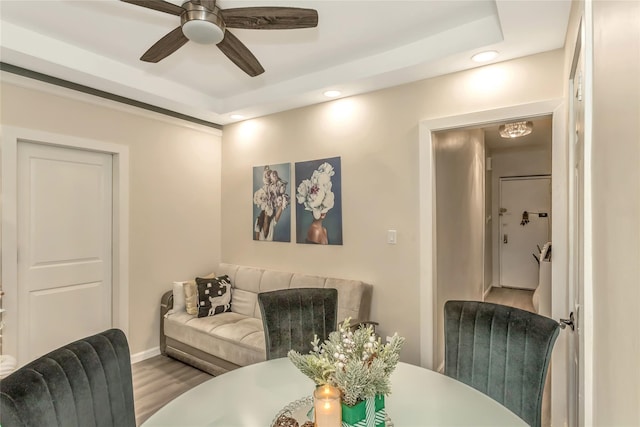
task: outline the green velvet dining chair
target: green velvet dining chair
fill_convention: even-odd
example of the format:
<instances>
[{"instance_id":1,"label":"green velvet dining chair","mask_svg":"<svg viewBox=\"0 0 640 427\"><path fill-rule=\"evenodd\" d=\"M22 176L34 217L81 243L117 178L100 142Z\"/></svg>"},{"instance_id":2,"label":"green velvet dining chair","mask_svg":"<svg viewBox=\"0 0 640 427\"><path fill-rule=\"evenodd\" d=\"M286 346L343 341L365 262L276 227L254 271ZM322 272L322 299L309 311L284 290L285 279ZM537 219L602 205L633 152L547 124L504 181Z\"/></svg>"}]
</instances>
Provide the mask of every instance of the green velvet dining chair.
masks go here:
<instances>
[{"instance_id":1,"label":"green velvet dining chair","mask_svg":"<svg viewBox=\"0 0 640 427\"><path fill-rule=\"evenodd\" d=\"M5 427L48 426L55 427L83 427L87 426L120 427L136 427L130 355L126 335L120 329L111 329L101 333L79 340L57 349L27 364L0 381L0 426Z\"/></svg>"},{"instance_id":2,"label":"green velvet dining chair","mask_svg":"<svg viewBox=\"0 0 640 427\"><path fill-rule=\"evenodd\" d=\"M533 427L539 427L541 423L542 400L545 381L553 347L559 332L559 324L551 319L528 311L497 304L473 301L446 301L444 308L445 344L445 374L462 382L486 394L509 409Z\"/></svg>"},{"instance_id":3,"label":"green velvet dining chair","mask_svg":"<svg viewBox=\"0 0 640 427\"><path fill-rule=\"evenodd\" d=\"M304 354L309 352L312 348L311 342L316 334L322 343L332 331L336 330L337 322L337 315L338 293L336 289L328 288L291 288L267 292L259 293L258 298L264 329L267 360L283 357L292 349Z\"/></svg>"}]
</instances>

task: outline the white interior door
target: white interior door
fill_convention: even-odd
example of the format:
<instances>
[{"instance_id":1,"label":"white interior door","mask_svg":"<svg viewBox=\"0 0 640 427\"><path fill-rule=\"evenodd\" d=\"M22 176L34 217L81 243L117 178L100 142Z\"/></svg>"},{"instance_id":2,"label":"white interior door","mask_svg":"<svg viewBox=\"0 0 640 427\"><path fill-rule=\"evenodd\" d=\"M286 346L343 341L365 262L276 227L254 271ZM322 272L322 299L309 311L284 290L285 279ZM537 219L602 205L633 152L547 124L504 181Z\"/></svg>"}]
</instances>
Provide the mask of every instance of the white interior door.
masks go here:
<instances>
[{"instance_id":1,"label":"white interior door","mask_svg":"<svg viewBox=\"0 0 640 427\"><path fill-rule=\"evenodd\" d=\"M534 289L538 286L539 266L533 254L539 255L538 247L542 248L544 244L550 240L551 198L551 177L507 178L500 179L500 285L504 287L527 289Z\"/></svg>"},{"instance_id":2,"label":"white interior door","mask_svg":"<svg viewBox=\"0 0 640 427\"><path fill-rule=\"evenodd\" d=\"M570 86L572 90L571 105L573 129L572 141L571 160L573 166L571 188L572 193L570 210L571 234L570 264L572 268L570 272L569 289L569 306L567 310L567 318L573 315L574 328L565 328L566 333L570 333L569 342L569 364L567 372L567 383L568 397L567 406L569 426L576 426L585 425L585 420L581 419L581 414L584 414L584 358L584 343L581 338L582 324L581 308L584 303L584 280L585 234L584 217L585 207L584 132L585 111L583 98L584 60L580 40L574 59L575 68L572 72Z\"/></svg>"},{"instance_id":3,"label":"white interior door","mask_svg":"<svg viewBox=\"0 0 640 427\"><path fill-rule=\"evenodd\" d=\"M108 154L23 142L19 142L17 153L17 174L18 308L18 363L22 364L71 341L108 329L112 323L112 156Z\"/></svg>"}]
</instances>

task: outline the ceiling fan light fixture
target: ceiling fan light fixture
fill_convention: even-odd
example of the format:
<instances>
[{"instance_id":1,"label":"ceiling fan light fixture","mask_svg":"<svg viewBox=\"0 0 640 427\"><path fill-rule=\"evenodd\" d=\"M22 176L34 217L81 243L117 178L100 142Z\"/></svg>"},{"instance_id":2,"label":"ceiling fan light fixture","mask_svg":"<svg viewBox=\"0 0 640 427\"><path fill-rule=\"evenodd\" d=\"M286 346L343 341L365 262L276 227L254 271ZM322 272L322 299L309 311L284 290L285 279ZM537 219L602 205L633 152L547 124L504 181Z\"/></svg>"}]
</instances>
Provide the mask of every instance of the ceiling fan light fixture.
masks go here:
<instances>
[{"instance_id":1,"label":"ceiling fan light fixture","mask_svg":"<svg viewBox=\"0 0 640 427\"><path fill-rule=\"evenodd\" d=\"M504 124L499 127L499 133L502 138L516 138L521 137L527 135L531 133L533 128L533 123L530 121L521 121L519 122L515 122Z\"/></svg>"},{"instance_id":2,"label":"ceiling fan light fixture","mask_svg":"<svg viewBox=\"0 0 640 427\"><path fill-rule=\"evenodd\" d=\"M218 44L224 39L224 32L217 26L207 21L192 20L185 23L182 27L184 35L191 41L202 44Z\"/></svg>"},{"instance_id":3,"label":"ceiling fan light fixture","mask_svg":"<svg viewBox=\"0 0 640 427\"><path fill-rule=\"evenodd\" d=\"M191 41L202 44L219 44L224 38L225 26L224 21L219 14L220 10L216 7L211 11L203 6L189 2L182 5L185 9L181 16L182 30L184 35Z\"/></svg>"}]
</instances>

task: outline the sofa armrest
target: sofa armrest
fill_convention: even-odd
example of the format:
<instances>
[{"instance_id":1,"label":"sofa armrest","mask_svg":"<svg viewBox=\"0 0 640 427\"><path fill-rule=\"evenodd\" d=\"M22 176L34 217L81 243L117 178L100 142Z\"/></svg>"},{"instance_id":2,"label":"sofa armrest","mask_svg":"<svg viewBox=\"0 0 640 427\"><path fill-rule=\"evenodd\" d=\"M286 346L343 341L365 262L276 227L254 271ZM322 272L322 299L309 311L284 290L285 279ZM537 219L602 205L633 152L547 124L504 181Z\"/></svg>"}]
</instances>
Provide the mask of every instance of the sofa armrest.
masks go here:
<instances>
[{"instance_id":1,"label":"sofa armrest","mask_svg":"<svg viewBox=\"0 0 640 427\"><path fill-rule=\"evenodd\" d=\"M163 294L161 298L160 311L160 331L159 342L160 352L162 355L166 355L166 337L164 331L164 319L166 315L173 307L173 291L171 290Z\"/></svg>"},{"instance_id":2,"label":"sofa armrest","mask_svg":"<svg viewBox=\"0 0 640 427\"><path fill-rule=\"evenodd\" d=\"M164 316L167 312L173 308L173 291L171 290L163 294L161 298L161 315Z\"/></svg>"}]
</instances>

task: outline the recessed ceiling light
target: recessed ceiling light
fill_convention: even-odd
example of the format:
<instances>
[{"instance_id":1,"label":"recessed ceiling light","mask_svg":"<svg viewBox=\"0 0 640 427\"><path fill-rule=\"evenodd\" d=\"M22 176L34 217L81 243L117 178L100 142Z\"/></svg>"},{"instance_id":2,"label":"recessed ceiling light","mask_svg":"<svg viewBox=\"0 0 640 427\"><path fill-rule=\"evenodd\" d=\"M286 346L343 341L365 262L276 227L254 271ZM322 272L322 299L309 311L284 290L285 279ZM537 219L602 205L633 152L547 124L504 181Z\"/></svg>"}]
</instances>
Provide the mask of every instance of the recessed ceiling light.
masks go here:
<instances>
[{"instance_id":1,"label":"recessed ceiling light","mask_svg":"<svg viewBox=\"0 0 640 427\"><path fill-rule=\"evenodd\" d=\"M246 118L242 115L238 114L232 114L230 117L235 120L240 120Z\"/></svg>"},{"instance_id":2,"label":"recessed ceiling light","mask_svg":"<svg viewBox=\"0 0 640 427\"><path fill-rule=\"evenodd\" d=\"M329 91L325 91L324 94L326 97L333 98L337 97L341 95L341 92L337 90L327 90Z\"/></svg>"},{"instance_id":3,"label":"recessed ceiling light","mask_svg":"<svg viewBox=\"0 0 640 427\"><path fill-rule=\"evenodd\" d=\"M471 59L476 62L486 62L494 59L498 56L498 52L494 50L490 50L492 51L486 51L478 53L472 56Z\"/></svg>"}]
</instances>

